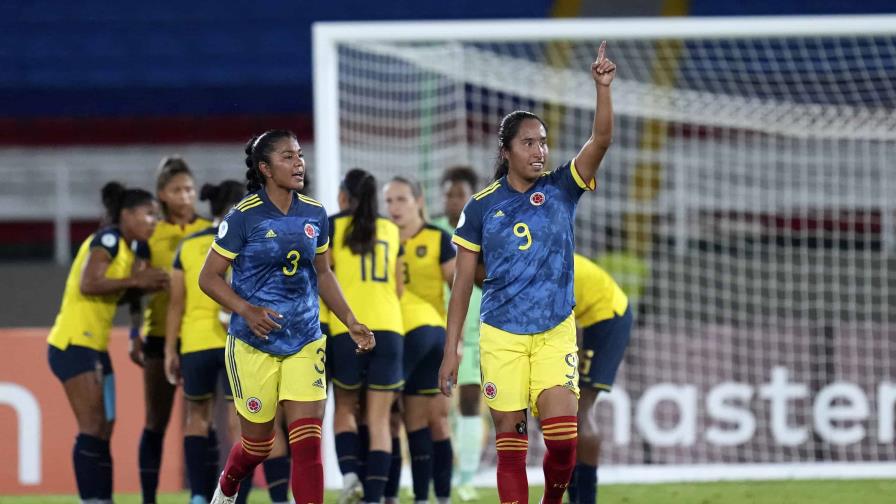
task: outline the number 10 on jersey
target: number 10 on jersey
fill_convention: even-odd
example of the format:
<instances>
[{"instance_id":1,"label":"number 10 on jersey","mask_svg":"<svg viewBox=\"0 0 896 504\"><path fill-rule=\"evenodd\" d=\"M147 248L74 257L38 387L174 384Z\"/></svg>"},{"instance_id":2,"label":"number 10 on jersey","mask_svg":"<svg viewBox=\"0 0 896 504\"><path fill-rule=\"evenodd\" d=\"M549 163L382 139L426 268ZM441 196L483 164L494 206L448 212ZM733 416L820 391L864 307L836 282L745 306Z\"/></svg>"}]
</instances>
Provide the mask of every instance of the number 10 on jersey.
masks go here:
<instances>
[{"instance_id":1,"label":"number 10 on jersey","mask_svg":"<svg viewBox=\"0 0 896 504\"><path fill-rule=\"evenodd\" d=\"M376 282L388 282L388 274L389 246L388 242L381 240L377 240L374 244L373 250L369 253L364 254L360 256L361 266L361 277L362 281L367 281L369 275L369 279Z\"/></svg>"}]
</instances>

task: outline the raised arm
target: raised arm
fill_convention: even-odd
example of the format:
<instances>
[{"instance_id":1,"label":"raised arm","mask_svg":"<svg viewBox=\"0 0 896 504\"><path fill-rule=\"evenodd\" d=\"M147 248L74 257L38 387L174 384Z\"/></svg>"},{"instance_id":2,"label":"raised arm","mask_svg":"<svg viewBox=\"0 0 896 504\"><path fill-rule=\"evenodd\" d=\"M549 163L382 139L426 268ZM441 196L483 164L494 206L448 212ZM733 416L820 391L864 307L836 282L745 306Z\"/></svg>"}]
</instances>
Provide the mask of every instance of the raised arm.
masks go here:
<instances>
[{"instance_id":1,"label":"raised arm","mask_svg":"<svg viewBox=\"0 0 896 504\"><path fill-rule=\"evenodd\" d=\"M588 184L592 181L602 160L612 141L613 127L613 116L610 86L615 76L616 66L613 62L605 57L606 41L603 41L600 46L597 58L591 66L591 76L595 83L596 95L596 110L590 138L584 144L575 159L575 167L580 177Z\"/></svg>"}]
</instances>

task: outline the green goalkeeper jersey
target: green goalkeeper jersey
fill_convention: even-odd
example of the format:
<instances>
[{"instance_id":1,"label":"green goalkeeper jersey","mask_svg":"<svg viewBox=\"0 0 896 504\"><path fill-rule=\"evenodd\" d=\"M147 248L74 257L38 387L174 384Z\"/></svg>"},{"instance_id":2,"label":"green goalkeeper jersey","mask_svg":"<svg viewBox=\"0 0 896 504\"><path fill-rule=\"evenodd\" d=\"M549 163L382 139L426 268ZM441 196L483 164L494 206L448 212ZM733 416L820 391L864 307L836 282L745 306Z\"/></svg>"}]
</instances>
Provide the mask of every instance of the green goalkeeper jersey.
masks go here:
<instances>
[{"instance_id":1,"label":"green goalkeeper jersey","mask_svg":"<svg viewBox=\"0 0 896 504\"><path fill-rule=\"evenodd\" d=\"M466 317L464 333L464 345L474 344L478 346L479 336L480 310L481 297L482 295L480 289L474 285L472 291L468 312ZM441 216L432 220L432 224L437 226L449 233L453 233L454 229L446 216Z\"/></svg>"}]
</instances>

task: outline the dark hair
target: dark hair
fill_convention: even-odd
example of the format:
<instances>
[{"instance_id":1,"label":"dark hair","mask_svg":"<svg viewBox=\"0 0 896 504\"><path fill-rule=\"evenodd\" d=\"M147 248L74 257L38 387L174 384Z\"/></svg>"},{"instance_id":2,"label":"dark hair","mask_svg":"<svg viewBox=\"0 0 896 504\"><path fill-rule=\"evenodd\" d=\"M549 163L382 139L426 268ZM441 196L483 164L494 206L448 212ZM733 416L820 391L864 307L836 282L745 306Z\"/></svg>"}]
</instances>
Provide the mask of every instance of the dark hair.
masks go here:
<instances>
[{"instance_id":1,"label":"dark hair","mask_svg":"<svg viewBox=\"0 0 896 504\"><path fill-rule=\"evenodd\" d=\"M261 189L265 183L264 177L259 168L259 163L263 162L271 164L270 155L273 149L273 144L283 138L287 138L298 139L292 131L280 129L276 130L269 130L255 136L247 142L245 149L246 158L245 163L248 169L246 173L247 182L246 187L248 192L255 192Z\"/></svg>"},{"instance_id":2,"label":"dark hair","mask_svg":"<svg viewBox=\"0 0 896 504\"><path fill-rule=\"evenodd\" d=\"M452 183L465 182L469 184L471 191L475 191L478 186L478 176L472 167L467 165L459 165L448 168L444 173L441 179L441 185L448 183Z\"/></svg>"},{"instance_id":3,"label":"dark hair","mask_svg":"<svg viewBox=\"0 0 896 504\"><path fill-rule=\"evenodd\" d=\"M373 175L359 168L355 168L348 171L342 181L340 187L348 195L351 205L352 220L347 229L344 243L353 253L361 255L372 252L376 235L376 220L378 216L378 204L376 190L376 181Z\"/></svg>"},{"instance_id":4,"label":"dark hair","mask_svg":"<svg viewBox=\"0 0 896 504\"><path fill-rule=\"evenodd\" d=\"M510 150L511 141L517 136L521 124L524 120L531 119L538 120L547 131L547 128L543 120L538 116L530 112L526 111L517 110L506 115L501 121L498 132L498 152L495 167L494 180L498 180L508 174L509 168L507 160L502 156L502 149Z\"/></svg>"},{"instance_id":5,"label":"dark hair","mask_svg":"<svg viewBox=\"0 0 896 504\"><path fill-rule=\"evenodd\" d=\"M106 217L105 221L114 225L118 225L120 221L121 210L133 208L150 203L154 200L153 195L146 190L135 188L126 188L118 182L113 181L105 184L101 190L102 203L106 211Z\"/></svg>"},{"instance_id":6,"label":"dark hair","mask_svg":"<svg viewBox=\"0 0 896 504\"><path fill-rule=\"evenodd\" d=\"M171 181L175 176L183 174L193 178L193 174L185 160L179 156L169 156L162 159L157 170L156 183L156 194L160 193ZM166 204L160 199L159 201L163 214L167 216L168 212Z\"/></svg>"},{"instance_id":7,"label":"dark hair","mask_svg":"<svg viewBox=\"0 0 896 504\"><path fill-rule=\"evenodd\" d=\"M412 195L415 200L423 196L423 189L421 183L415 179L402 176L394 176L390 181L404 184L408 186L411 190ZM422 219L426 220L423 206L419 210L419 214Z\"/></svg>"},{"instance_id":8,"label":"dark hair","mask_svg":"<svg viewBox=\"0 0 896 504\"><path fill-rule=\"evenodd\" d=\"M214 217L221 217L234 205L244 198L246 192L243 184L234 180L225 180L216 185L212 184L204 184L200 191L200 199L203 201L209 201L211 212Z\"/></svg>"}]
</instances>

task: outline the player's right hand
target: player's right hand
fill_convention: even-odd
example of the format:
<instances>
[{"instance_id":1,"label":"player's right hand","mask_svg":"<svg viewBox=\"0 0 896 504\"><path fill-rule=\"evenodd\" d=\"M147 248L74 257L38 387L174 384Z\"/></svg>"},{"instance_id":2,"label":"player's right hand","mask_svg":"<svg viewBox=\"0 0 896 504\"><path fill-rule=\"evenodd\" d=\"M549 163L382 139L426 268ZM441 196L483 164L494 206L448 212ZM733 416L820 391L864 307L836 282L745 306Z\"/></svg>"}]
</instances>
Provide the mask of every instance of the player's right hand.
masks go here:
<instances>
[{"instance_id":1,"label":"player's right hand","mask_svg":"<svg viewBox=\"0 0 896 504\"><path fill-rule=\"evenodd\" d=\"M246 322L252 332L258 337L263 339L267 339L268 335L271 331L281 329L281 325L277 323L274 319L281 319L284 317L277 312L268 308L250 305L249 307L239 314Z\"/></svg>"},{"instance_id":2,"label":"player's right hand","mask_svg":"<svg viewBox=\"0 0 896 504\"><path fill-rule=\"evenodd\" d=\"M158 268L145 268L133 273L132 278L136 287L148 291L155 291L165 289L168 287L169 279L168 273Z\"/></svg>"},{"instance_id":3,"label":"player's right hand","mask_svg":"<svg viewBox=\"0 0 896 504\"><path fill-rule=\"evenodd\" d=\"M165 348L164 366L165 374L168 382L175 387L181 383L180 360L179 355L176 349L172 350L173 349Z\"/></svg>"},{"instance_id":4,"label":"player's right hand","mask_svg":"<svg viewBox=\"0 0 896 504\"><path fill-rule=\"evenodd\" d=\"M457 352L446 352L443 357L438 376L438 380L439 388L444 395L448 397L452 397L452 389L456 386L457 382L458 370L460 362L459 356Z\"/></svg>"}]
</instances>

